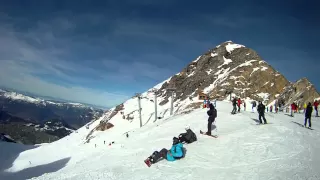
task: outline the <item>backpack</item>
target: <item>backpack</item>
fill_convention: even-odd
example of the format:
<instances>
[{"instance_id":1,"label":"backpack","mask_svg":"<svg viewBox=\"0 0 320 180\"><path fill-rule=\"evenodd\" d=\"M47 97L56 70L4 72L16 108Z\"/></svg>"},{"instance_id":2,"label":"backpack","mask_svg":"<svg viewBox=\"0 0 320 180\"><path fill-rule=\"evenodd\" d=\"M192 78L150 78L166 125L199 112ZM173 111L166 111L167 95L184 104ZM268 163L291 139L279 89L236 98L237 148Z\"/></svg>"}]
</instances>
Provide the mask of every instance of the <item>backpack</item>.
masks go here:
<instances>
[{"instance_id":1,"label":"backpack","mask_svg":"<svg viewBox=\"0 0 320 180\"><path fill-rule=\"evenodd\" d=\"M181 140L183 140L187 143L190 144L188 143L192 143L196 141L197 141L197 137L195 133L190 129L186 132L188 133L184 133L180 134L179 139L180 141L180 135L181 137L182 135Z\"/></svg>"},{"instance_id":2,"label":"backpack","mask_svg":"<svg viewBox=\"0 0 320 180\"><path fill-rule=\"evenodd\" d=\"M214 109L214 118L218 117L217 116L217 111L218 110Z\"/></svg>"}]
</instances>

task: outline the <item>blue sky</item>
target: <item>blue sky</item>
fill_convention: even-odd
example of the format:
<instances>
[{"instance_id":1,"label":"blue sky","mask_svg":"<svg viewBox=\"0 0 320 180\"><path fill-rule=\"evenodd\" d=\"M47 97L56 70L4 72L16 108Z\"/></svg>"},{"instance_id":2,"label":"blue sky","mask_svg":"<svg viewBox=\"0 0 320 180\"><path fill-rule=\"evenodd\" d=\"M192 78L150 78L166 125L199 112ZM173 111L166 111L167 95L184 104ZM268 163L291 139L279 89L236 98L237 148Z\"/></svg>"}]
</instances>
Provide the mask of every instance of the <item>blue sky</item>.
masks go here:
<instances>
[{"instance_id":1,"label":"blue sky","mask_svg":"<svg viewBox=\"0 0 320 180\"><path fill-rule=\"evenodd\" d=\"M236 0L212 1L171 0L167 1L143 0L65 1L54 0L40 1L36 0L22 1L1 1L0 12L0 85L34 93L44 96L51 96L69 100L111 107L130 97L136 92L142 92L180 71L190 62L203 53L221 43L230 40L254 49L270 64L287 77L291 81L295 81L303 77L308 77L320 90L319 75L320 63L318 56L320 37L320 18L316 1L276 1L272 0L259 2L249 0L243 1Z\"/></svg>"}]
</instances>

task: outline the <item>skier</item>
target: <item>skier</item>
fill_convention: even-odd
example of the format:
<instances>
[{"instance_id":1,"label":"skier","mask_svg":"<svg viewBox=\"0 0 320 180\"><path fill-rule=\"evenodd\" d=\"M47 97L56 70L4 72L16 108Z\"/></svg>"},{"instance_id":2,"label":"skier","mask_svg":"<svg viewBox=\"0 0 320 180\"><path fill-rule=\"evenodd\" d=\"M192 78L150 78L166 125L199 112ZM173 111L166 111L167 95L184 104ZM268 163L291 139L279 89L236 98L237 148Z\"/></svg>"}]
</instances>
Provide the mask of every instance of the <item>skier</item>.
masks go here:
<instances>
[{"instance_id":1,"label":"skier","mask_svg":"<svg viewBox=\"0 0 320 180\"><path fill-rule=\"evenodd\" d=\"M208 116L209 116L208 120L208 124L207 128L208 126L208 131L206 133L207 135L211 135L211 130L212 124L215 120L215 119L217 116L217 111L213 105L211 104L209 104L210 109L211 110L207 111Z\"/></svg>"},{"instance_id":2,"label":"skier","mask_svg":"<svg viewBox=\"0 0 320 180\"><path fill-rule=\"evenodd\" d=\"M187 143L189 144L193 142L197 141L197 137L195 133L191 130L189 126L187 126L185 127L186 133L181 133L178 137L180 143Z\"/></svg>"},{"instance_id":3,"label":"skier","mask_svg":"<svg viewBox=\"0 0 320 180\"><path fill-rule=\"evenodd\" d=\"M264 115L265 111L265 105L263 105L261 101L259 101L258 110L257 108L259 115L259 120L261 125L262 123L261 117L262 119L263 117L264 123L264 124L268 124L267 123L265 116L265 113Z\"/></svg>"},{"instance_id":4,"label":"skier","mask_svg":"<svg viewBox=\"0 0 320 180\"><path fill-rule=\"evenodd\" d=\"M129 138L129 134L127 132L126 137Z\"/></svg>"},{"instance_id":5,"label":"skier","mask_svg":"<svg viewBox=\"0 0 320 180\"><path fill-rule=\"evenodd\" d=\"M241 103L242 103L240 98L238 98L237 103L238 108L238 112L240 112L240 107Z\"/></svg>"},{"instance_id":6,"label":"skier","mask_svg":"<svg viewBox=\"0 0 320 180\"><path fill-rule=\"evenodd\" d=\"M304 127L306 127L307 121L308 119L309 121L309 128L311 128L311 119L312 111L313 111L311 103L309 101L307 108L306 107L305 120Z\"/></svg>"},{"instance_id":7,"label":"skier","mask_svg":"<svg viewBox=\"0 0 320 180\"><path fill-rule=\"evenodd\" d=\"M206 100L207 99L204 99L203 106L203 108L206 108L207 103Z\"/></svg>"},{"instance_id":8,"label":"skier","mask_svg":"<svg viewBox=\"0 0 320 180\"><path fill-rule=\"evenodd\" d=\"M274 106L270 105L270 111L272 114L273 107Z\"/></svg>"},{"instance_id":9,"label":"skier","mask_svg":"<svg viewBox=\"0 0 320 180\"><path fill-rule=\"evenodd\" d=\"M207 100L206 107L209 108L210 102L209 98L207 98Z\"/></svg>"},{"instance_id":10,"label":"skier","mask_svg":"<svg viewBox=\"0 0 320 180\"><path fill-rule=\"evenodd\" d=\"M304 114L306 111L307 105L308 104L304 103L303 108L304 110Z\"/></svg>"},{"instance_id":11,"label":"skier","mask_svg":"<svg viewBox=\"0 0 320 180\"><path fill-rule=\"evenodd\" d=\"M319 103L316 99L314 103L314 108L316 112L316 117L319 117L318 112L318 107Z\"/></svg>"},{"instance_id":12,"label":"skier","mask_svg":"<svg viewBox=\"0 0 320 180\"><path fill-rule=\"evenodd\" d=\"M295 103L292 103L291 106L291 116L294 117L295 105Z\"/></svg>"},{"instance_id":13,"label":"skier","mask_svg":"<svg viewBox=\"0 0 320 180\"><path fill-rule=\"evenodd\" d=\"M235 97L234 98L232 102L233 106L233 110L232 110L231 114L236 114L237 108L236 109L237 103L237 101Z\"/></svg>"},{"instance_id":14,"label":"skier","mask_svg":"<svg viewBox=\"0 0 320 180\"><path fill-rule=\"evenodd\" d=\"M252 112L254 112L254 108L256 107L256 101L253 101L252 104Z\"/></svg>"},{"instance_id":15,"label":"skier","mask_svg":"<svg viewBox=\"0 0 320 180\"><path fill-rule=\"evenodd\" d=\"M216 109L216 101L218 100L214 99L214 105Z\"/></svg>"},{"instance_id":16,"label":"skier","mask_svg":"<svg viewBox=\"0 0 320 180\"><path fill-rule=\"evenodd\" d=\"M168 150L164 148L159 152L157 151L153 152L152 155L148 157L146 161L145 161L148 166L150 166L150 165L160 161L161 159L165 159L168 161L174 161L178 159L183 158L185 154L183 147L183 144L178 141L180 140L176 137L173 137L173 144L170 150Z\"/></svg>"},{"instance_id":17,"label":"skier","mask_svg":"<svg viewBox=\"0 0 320 180\"><path fill-rule=\"evenodd\" d=\"M269 110L268 105L266 108L266 109L268 113L268 108Z\"/></svg>"}]
</instances>

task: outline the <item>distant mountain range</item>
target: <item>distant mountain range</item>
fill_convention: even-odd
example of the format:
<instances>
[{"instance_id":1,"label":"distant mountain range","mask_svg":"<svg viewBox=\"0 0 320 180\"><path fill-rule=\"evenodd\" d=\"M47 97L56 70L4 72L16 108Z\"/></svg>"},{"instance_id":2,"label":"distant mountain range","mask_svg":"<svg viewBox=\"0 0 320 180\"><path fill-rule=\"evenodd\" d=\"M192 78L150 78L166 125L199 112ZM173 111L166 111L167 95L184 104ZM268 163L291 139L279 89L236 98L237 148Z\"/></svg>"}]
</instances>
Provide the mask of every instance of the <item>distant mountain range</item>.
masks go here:
<instances>
[{"instance_id":1,"label":"distant mountain range","mask_svg":"<svg viewBox=\"0 0 320 180\"><path fill-rule=\"evenodd\" d=\"M64 99L48 96L43 96L28 92L14 89L0 86L0 92L3 91L10 92L14 92L28 96L34 98L40 98L40 99L54 102L59 103L67 103L71 101L69 101ZM91 107L98 109L102 109L104 110L109 109L109 107L96 105L92 104L85 103L81 102L73 102L76 103L82 104L86 106Z\"/></svg>"},{"instance_id":2,"label":"distant mountain range","mask_svg":"<svg viewBox=\"0 0 320 180\"><path fill-rule=\"evenodd\" d=\"M102 116L104 110L92 107L79 103L74 103L40 99L39 97L29 96L23 94L11 91L0 89L0 132L8 135L16 141L26 144L34 144L52 141L59 139L67 135L91 121L95 120Z\"/></svg>"}]
</instances>

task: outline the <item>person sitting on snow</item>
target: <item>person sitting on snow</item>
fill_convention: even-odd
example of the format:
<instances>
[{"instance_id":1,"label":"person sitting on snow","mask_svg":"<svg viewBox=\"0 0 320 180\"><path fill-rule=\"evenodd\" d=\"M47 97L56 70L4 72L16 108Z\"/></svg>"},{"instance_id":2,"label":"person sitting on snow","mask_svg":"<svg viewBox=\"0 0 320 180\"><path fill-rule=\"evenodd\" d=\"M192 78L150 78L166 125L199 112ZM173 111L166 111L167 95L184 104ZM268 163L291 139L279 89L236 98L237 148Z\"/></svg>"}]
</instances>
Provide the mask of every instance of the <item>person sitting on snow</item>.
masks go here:
<instances>
[{"instance_id":1,"label":"person sitting on snow","mask_svg":"<svg viewBox=\"0 0 320 180\"><path fill-rule=\"evenodd\" d=\"M178 138L179 138L180 143L189 143L187 144L197 141L197 137L195 133L191 130L189 126L186 126L185 131L186 129L186 133L181 133Z\"/></svg>"},{"instance_id":2,"label":"person sitting on snow","mask_svg":"<svg viewBox=\"0 0 320 180\"><path fill-rule=\"evenodd\" d=\"M178 141L180 140L176 137L174 137L173 140L173 144L170 150L168 150L164 148L159 152L157 151L153 152L152 155L148 157L148 161L149 160L151 164L153 164L160 161L160 160L165 159L168 161L174 161L176 160L184 157L184 153L183 144Z\"/></svg>"}]
</instances>

